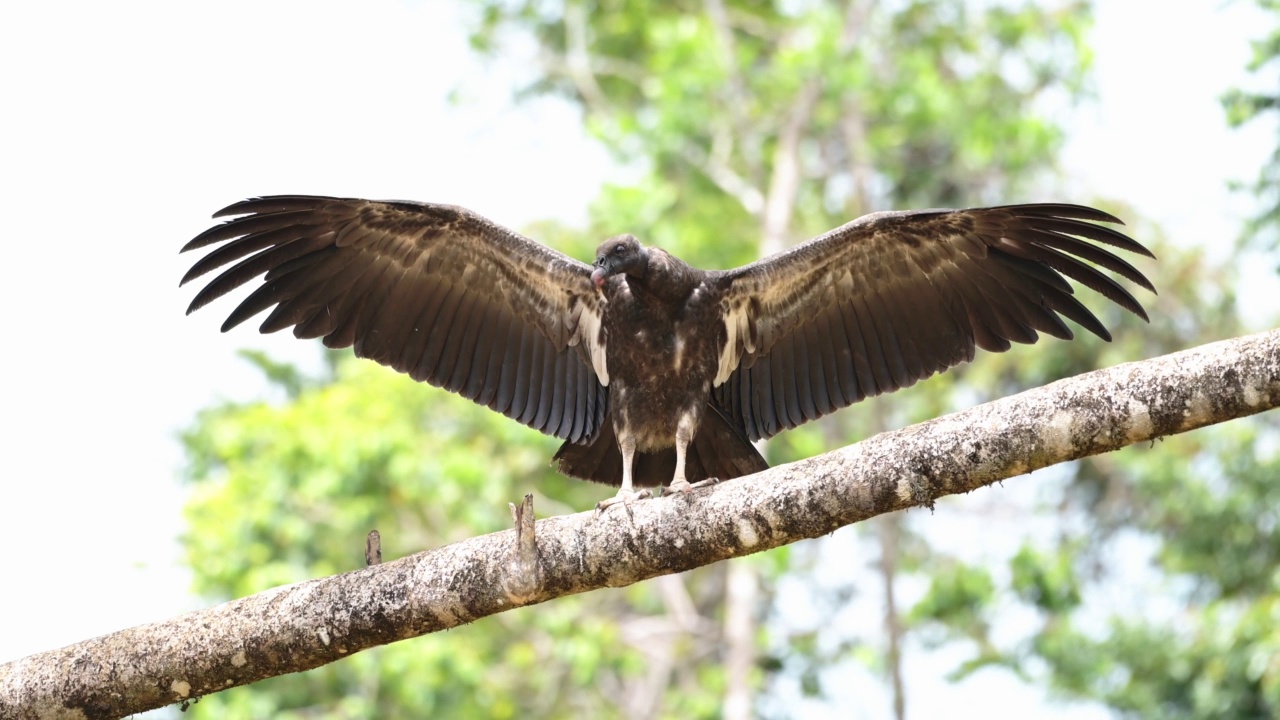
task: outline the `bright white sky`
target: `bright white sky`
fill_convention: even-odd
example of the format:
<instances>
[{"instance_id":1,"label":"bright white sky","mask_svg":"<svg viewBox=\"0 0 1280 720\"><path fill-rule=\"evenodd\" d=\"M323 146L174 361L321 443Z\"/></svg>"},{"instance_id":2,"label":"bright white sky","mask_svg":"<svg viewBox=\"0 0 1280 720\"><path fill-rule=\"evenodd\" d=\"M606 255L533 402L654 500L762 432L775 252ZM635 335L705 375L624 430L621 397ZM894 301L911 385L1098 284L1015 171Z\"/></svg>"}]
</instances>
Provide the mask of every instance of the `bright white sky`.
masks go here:
<instances>
[{"instance_id":1,"label":"bright white sky","mask_svg":"<svg viewBox=\"0 0 1280 720\"><path fill-rule=\"evenodd\" d=\"M246 195L308 193L419 199L462 204L513 227L544 216L576 221L611 169L605 154L584 137L574 111L555 103L514 106L501 68L482 68L469 53L456 15L442 3L366 0L362 3L225 1L201 4L135 1L81 2L2 4L0 18L0 189L7 200L0 299L7 339L0 364L0 653L0 662L201 606L189 595L173 538L182 531L178 434L198 409L219 398L251 398L264 386L235 351L255 346L287 359L314 361L315 350L287 335L264 339L247 327L225 336L217 331L228 305L183 317L193 290L176 285L192 258L176 255L181 244L210 224L209 213ZM1224 191L1228 178L1251 179L1275 141L1271 126L1227 131L1216 97L1242 80L1249 39L1267 27L1250 3L1101 2L1095 34L1099 103L1072 116L1065 175L1082 196L1042 200L1087 201L1099 195L1123 199L1185 244L1226 245L1234 240L1244 206ZM956 702L983 701L977 690L943 684L911 707L923 716ZM1008 708L1010 717L1040 710L1031 691ZM445 96L465 84L464 103L451 106Z\"/></svg>"}]
</instances>

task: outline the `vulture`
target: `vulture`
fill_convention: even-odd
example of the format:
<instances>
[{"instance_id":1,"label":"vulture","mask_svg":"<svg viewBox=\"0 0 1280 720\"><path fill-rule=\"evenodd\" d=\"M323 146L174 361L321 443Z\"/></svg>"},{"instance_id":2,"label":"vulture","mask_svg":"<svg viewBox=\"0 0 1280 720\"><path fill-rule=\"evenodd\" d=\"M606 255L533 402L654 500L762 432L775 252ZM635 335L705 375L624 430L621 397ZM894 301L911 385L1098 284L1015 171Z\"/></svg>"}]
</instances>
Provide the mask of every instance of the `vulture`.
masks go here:
<instances>
[{"instance_id":1,"label":"vulture","mask_svg":"<svg viewBox=\"0 0 1280 720\"><path fill-rule=\"evenodd\" d=\"M265 334L291 327L298 338L317 338L464 397L564 442L553 458L560 473L620 487L599 509L649 496L651 486L677 491L761 471L768 466L752 444L872 396L904 388L974 357L976 347L998 353L1046 334L1071 340L1066 318L1107 341L1108 330L1075 296L1068 277L1147 321L1146 312L1129 291L1099 268L1154 292L1146 277L1111 249L1154 257L1144 246L1107 225L1122 222L1101 210L1070 204L1028 204L958 210L942 209L872 213L771 257L732 270L699 270L627 233L605 240L587 265L458 206L289 195L254 198L230 205L213 216L231 218L193 238L182 251L213 247L186 273L182 283L219 271L193 298L188 314L233 289L263 277L221 326L224 332L270 308L260 328Z\"/></svg>"}]
</instances>

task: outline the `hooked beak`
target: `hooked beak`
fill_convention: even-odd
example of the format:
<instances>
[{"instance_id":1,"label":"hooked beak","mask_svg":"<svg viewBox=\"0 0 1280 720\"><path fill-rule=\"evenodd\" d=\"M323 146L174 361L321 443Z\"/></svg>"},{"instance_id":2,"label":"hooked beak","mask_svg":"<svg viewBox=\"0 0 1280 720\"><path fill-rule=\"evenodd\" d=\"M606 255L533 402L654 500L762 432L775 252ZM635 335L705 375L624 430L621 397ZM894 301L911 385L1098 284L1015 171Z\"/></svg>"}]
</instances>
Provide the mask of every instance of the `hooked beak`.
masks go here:
<instances>
[{"instance_id":1,"label":"hooked beak","mask_svg":"<svg viewBox=\"0 0 1280 720\"><path fill-rule=\"evenodd\" d=\"M601 265L597 265L593 270L591 274L591 280L598 289L603 287L609 275L607 269Z\"/></svg>"}]
</instances>

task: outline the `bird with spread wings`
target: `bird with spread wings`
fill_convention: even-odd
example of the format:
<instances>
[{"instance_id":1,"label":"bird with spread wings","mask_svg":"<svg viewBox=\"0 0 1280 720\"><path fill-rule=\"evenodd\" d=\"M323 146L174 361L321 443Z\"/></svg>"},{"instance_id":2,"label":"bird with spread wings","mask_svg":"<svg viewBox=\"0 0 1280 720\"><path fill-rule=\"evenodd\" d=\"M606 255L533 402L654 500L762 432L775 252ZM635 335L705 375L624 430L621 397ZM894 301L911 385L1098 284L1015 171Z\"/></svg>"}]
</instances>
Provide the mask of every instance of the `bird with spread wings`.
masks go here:
<instances>
[{"instance_id":1,"label":"bird with spread wings","mask_svg":"<svg viewBox=\"0 0 1280 720\"><path fill-rule=\"evenodd\" d=\"M183 278L182 283L222 269L192 300L188 313L261 276L260 284L229 314L223 332L268 309L262 333L291 328L298 338L318 338L490 408L564 442L554 459L561 473L620 487L616 495L597 506L631 502L661 485L677 491L761 471L768 466L751 444L875 395L899 389L973 358L976 347L1001 353L1016 343L1035 343L1041 333L1069 340L1073 335L1064 318L1109 341L1109 332L1076 297L1068 277L1145 320L1148 316L1133 295L1102 269L1154 292L1145 276L1111 249L1153 257L1145 247L1103 223L1120 223L1112 214L1073 204L1032 204L957 210L886 212L867 215L782 253L736 269L703 271L625 234L604 241L589 266L457 206L309 196L270 196L234 203L214 216L233 218L198 235L182 251L213 247Z\"/></svg>"}]
</instances>

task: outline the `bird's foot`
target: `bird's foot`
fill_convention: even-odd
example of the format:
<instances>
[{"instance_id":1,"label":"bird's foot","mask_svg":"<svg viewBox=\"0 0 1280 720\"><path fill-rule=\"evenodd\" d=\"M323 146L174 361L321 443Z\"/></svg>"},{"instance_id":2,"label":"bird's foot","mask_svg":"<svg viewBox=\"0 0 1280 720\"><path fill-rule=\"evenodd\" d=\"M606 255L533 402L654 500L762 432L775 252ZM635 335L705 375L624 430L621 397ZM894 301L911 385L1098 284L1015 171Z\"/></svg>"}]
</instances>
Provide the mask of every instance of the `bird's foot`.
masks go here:
<instances>
[{"instance_id":1,"label":"bird's foot","mask_svg":"<svg viewBox=\"0 0 1280 720\"><path fill-rule=\"evenodd\" d=\"M596 506L596 515L599 516L609 507L617 504L621 504L626 508L629 516L631 512L631 506L635 501L652 497L652 492L648 489L642 489L638 491L627 490L623 489L618 492L615 496L599 501Z\"/></svg>"},{"instance_id":2,"label":"bird's foot","mask_svg":"<svg viewBox=\"0 0 1280 720\"><path fill-rule=\"evenodd\" d=\"M683 494L687 494L693 490L711 486L720 482L719 478L709 478L693 483L688 482L684 477L672 480L664 494L673 494L678 492Z\"/></svg>"}]
</instances>

